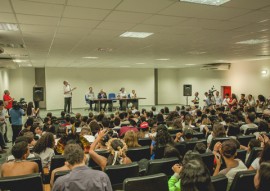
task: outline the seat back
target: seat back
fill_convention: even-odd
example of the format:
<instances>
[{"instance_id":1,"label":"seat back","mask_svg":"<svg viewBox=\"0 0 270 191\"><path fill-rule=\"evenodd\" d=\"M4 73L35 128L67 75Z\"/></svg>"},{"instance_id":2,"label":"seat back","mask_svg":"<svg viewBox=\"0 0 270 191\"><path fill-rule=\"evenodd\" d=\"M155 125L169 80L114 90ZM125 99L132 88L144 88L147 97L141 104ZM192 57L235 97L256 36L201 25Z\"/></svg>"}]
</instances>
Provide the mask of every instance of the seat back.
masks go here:
<instances>
[{"instance_id":1,"label":"seat back","mask_svg":"<svg viewBox=\"0 0 270 191\"><path fill-rule=\"evenodd\" d=\"M195 132L193 135L194 138L203 139L205 138L205 135L201 132Z\"/></svg>"},{"instance_id":2,"label":"seat back","mask_svg":"<svg viewBox=\"0 0 270 191\"><path fill-rule=\"evenodd\" d=\"M113 187L120 185L121 188L124 181L127 178L135 177L139 176L139 167L137 162L132 162L134 163L120 165L108 166L105 168L105 172L108 176L110 179L111 183Z\"/></svg>"},{"instance_id":3,"label":"seat back","mask_svg":"<svg viewBox=\"0 0 270 191\"><path fill-rule=\"evenodd\" d=\"M138 142L141 146L150 146L152 141L150 138L140 138L139 137Z\"/></svg>"},{"instance_id":4,"label":"seat back","mask_svg":"<svg viewBox=\"0 0 270 191\"><path fill-rule=\"evenodd\" d=\"M203 144L207 145L207 143L206 139L200 139L202 140L191 141L187 141L186 144L186 151L193 150L196 144L199 143L205 143Z\"/></svg>"},{"instance_id":5,"label":"seat back","mask_svg":"<svg viewBox=\"0 0 270 191\"><path fill-rule=\"evenodd\" d=\"M38 164L39 171L43 177L44 173L42 165L41 158L39 157L35 157L33 158L29 158L26 160L34 162Z\"/></svg>"},{"instance_id":6,"label":"seat back","mask_svg":"<svg viewBox=\"0 0 270 191\"><path fill-rule=\"evenodd\" d=\"M116 94L114 93L109 93L108 95L108 99L115 99L116 98Z\"/></svg>"},{"instance_id":7,"label":"seat back","mask_svg":"<svg viewBox=\"0 0 270 191\"><path fill-rule=\"evenodd\" d=\"M160 147L155 147L154 151L155 155L155 157L153 158L158 159L162 159L164 156L164 151L166 146L158 146Z\"/></svg>"},{"instance_id":8,"label":"seat back","mask_svg":"<svg viewBox=\"0 0 270 191\"><path fill-rule=\"evenodd\" d=\"M254 147L251 152L247 160L246 165L248 169L252 163L259 155L263 148L259 147Z\"/></svg>"},{"instance_id":9,"label":"seat back","mask_svg":"<svg viewBox=\"0 0 270 191\"><path fill-rule=\"evenodd\" d=\"M214 160L214 154L210 152L205 153L199 155L201 156L204 163L208 169L211 175L212 173L213 175Z\"/></svg>"},{"instance_id":10,"label":"seat back","mask_svg":"<svg viewBox=\"0 0 270 191\"><path fill-rule=\"evenodd\" d=\"M151 175L159 173L163 173L167 175L168 177L172 176L174 172L172 170L172 166L179 163L179 159L175 157L171 157L173 158L167 158L151 160L149 161L148 166L146 171L146 175Z\"/></svg>"},{"instance_id":11,"label":"seat back","mask_svg":"<svg viewBox=\"0 0 270 191\"><path fill-rule=\"evenodd\" d=\"M224 175L222 174L218 174L220 175L214 176L211 177L211 181L216 191L226 191L228 182L228 178Z\"/></svg>"},{"instance_id":12,"label":"seat back","mask_svg":"<svg viewBox=\"0 0 270 191\"><path fill-rule=\"evenodd\" d=\"M243 171L237 172L234 178L230 188L229 191L247 191L245 190L251 191L255 191L254 182L254 177L256 173L256 170L245 170L247 171Z\"/></svg>"},{"instance_id":13,"label":"seat back","mask_svg":"<svg viewBox=\"0 0 270 191\"><path fill-rule=\"evenodd\" d=\"M183 131L180 129L171 129L167 131L170 133L168 134L175 134Z\"/></svg>"},{"instance_id":14,"label":"seat back","mask_svg":"<svg viewBox=\"0 0 270 191\"><path fill-rule=\"evenodd\" d=\"M221 142L221 143L225 141L231 139L228 137L222 137L220 138L213 138L210 144L209 150L210 149L212 152L213 150L213 149L215 145L217 142Z\"/></svg>"},{"instance_id":15,"label":"seat back","mask_svg":"<svg viewBox=\"0 0 270 191\"><path fill-rule=\"evenodd\" d=\"M254 135L248 135L242 136L244 135L240 135L236 137L238 138L237 139L241 145L243 145L247 147L250 140L256 138L256 136Z\"/></svg>"},{"instance_id":16,"label":"seat back","mask_svg":"<svg viewBox=\"0 0 270 191\"><path fill-rule=\"evenodd\" d=\"M245 150L238 149L237 152L237 156L235 157L239 159L244 163L245 163L247 151Z\"/></svg>"},{"instance_id":17,"label":"seat back","mask_svg":"<svg viewBox=\"0 0 270 191\"><path fill-rule=\"evenodd\" d=\"M181 156L184 156L186 152L186 142L178 142L180 143L175 143L174 146L179 152Z\"/></svg>"},{"instance_id":18,"label":"seat back","mask_svg":"<svg viewBox=\"0 0 270 191\"><path fill-rule=\"evenodd\" d=\"M59 171L54 174L54 178L53 182L55 182L58 178L67 174L70 173L70 170L67 170L63 171Z\"/></svg>"},{"instance_id":19,"label":"seat back","mask_svg":"<svg viewBox=\"0 0 270 191\"><path fill-rule=\"evenodd\" d=\"M65 165L65 161L66 161L63 155L55 155L51 158L50 171L51 172L55 169L61 167Z\"/></svg>"},{"instance_id":20,"label":"seat back","mask_svg":"<svg viewBox=\"0 0 270 191\"><path fill-rule=\"evenodd\" d=\"M123 185L123 190L126 191L168 191L168 180L167 176L163 173L159 173L159 174L150 175L141 177L137 177L129 178L125 179Z\"/></svg>"},{"instance_id":21,"label":"seat back","mask_svg":"<svg viewBox=\"0 0 270 191\"><path fill-rule=\"evenodd\" d=\"M35 173L33 174L25 175L21 176L17 176L7 177L0 178L0 189L3 190L20 191L20 190L35 191L43 191L43 186L42 177L40 173Z\"/></svg>"},{"instance_id":22,"label":"seat back","mask_svg":"<svg viewBox=\"0 0 270 191\"><path fill-rule=\"evenodd\" d=\"M245 135L249 135L254 133L259 131L258 130L257 128L248 128L245 133Z\"/></svg>"},{"instance_id":23,"label":"seat back","mask_svg":"<svg viewBox=\"0 0 270 191\"><path fill-rule=\"evenodd\" d=\"M88 164L88 166L92 168L97 170L101 170L100 166L91 158L90 157ZM96 151L96 153L100 155L106 157L104 158L108 158L109 154L110 154L109 151L105 150L103 151Z\"/></svg>"},{"instance_id":24,"label":"seat back","mask_svg":"<svg viewBox=\"0 0 270 191\"><path fill-rule=\"evenodd\" d=\"M126 154L131 160L132 161L140 161L142 159L150 159L150 147L148 146L143 146L141 147L133 148L129 148Z\"/></svg>"}]
</instances>

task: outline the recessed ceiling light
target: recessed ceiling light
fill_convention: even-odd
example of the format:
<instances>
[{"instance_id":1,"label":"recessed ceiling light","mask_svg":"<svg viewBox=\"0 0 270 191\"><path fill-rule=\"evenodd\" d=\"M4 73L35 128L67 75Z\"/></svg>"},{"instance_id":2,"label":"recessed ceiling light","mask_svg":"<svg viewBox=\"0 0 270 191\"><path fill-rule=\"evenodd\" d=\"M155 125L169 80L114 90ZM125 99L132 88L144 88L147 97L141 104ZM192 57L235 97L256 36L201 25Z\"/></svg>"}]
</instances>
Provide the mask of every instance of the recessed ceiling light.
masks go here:
<instances>
[{"instance_id":1,"label":"recessed ceiling light","mask_svg":"<svg viewBox=\"0 0 270 191\"><path fill-rule=\"evenodd\" d=\"M242 44L251 45L265 43L269 41L268 39L251 39L249 40L237 42L235 43L238 44Z\"/></svg>"},{"instance_id":2,"label":"recessed ceiling light","mask_svg":"<svg viewBox=\"0 0 270 191\"><path fill-rule=\"evenodd\" d=\"M120 37L124 37L137 38L145 38L155 33L143 32L126 32L122 34L121 33Z\"/></svg>"},{"instance_id":3,"label":"recessed ceiling light","mask_svg":"<svg viewBox=\"0 0 270 191\"><path fill-rule=\"evenodd\" d=\"M179 0L181 1L193 3L202 4L211 5L218 6L230 1L231 0Z\"/></svg>"},{"instance_id":4,"label":"recessed ceiling light","mask_svg":"<svg viewBox=\"0 0 270 191\"><path fill-rule=\"evenodd\" d=\"M138 65L144 65L146 63L135 63Z\"/></svg>"},{"instance_id":5,"label":"recessed ceiling light","mask_svg":"<svg viewBox=\"0 0 270 191\"><path fill-rule=\"evenodd\" d=\"M197 64L184 64L187 66L192 66Z\"/></svg>"},{"instance_id":6,"label":"recessed ceiling light","mask_svg":"<svg viewBox=\"0 0 270 191\"><path fill-rule=\"evenodd\" d=\"M263 70L262 69L261 74L267 74L267 70Z\"/></svg>"},{"instance_id":7,"label":"recessed ceiling light","mask_svg":"<svg viewBox=\"0 0 270 191\"><path fill-rule=\"evenodd\" d=\"M129 68L131 66L119 66L122 68Z\"/></svg>"},{"instance_id":8,"label":"recessed ceiling light","mask_svg":"<svg viewBox=\"0 0 270 191\"><path fill-rule=\"evenodd\" d=\"M258 31L260 32L264 32L270 30L268 29L264 29L262 30Z\"/></svg>"},{"instance_id":9,"label":"recessed ceiling light","mask_svg":"<svg viewBox=\"0 0 270 191\"><path fill-rule=\"evenodd\" d=\"M259 23L263 23L269 21L269 19L267 19L259 21Z\"/></svg>"},{"instance_id":10,"label":"recessed ceiling light","mask_svg":"<svg viewBox=\"0 0 270 191\"><path fill-rule=\"evenodd\" d=\"M0 23L0 30L11 31L18 31L19 30L17 25L16 24L4 23Z\"/></svg>"},{"instance_id":11,"label":"recessed ceiling light","mask_svg":"<svg viewBox=\"0 0 270 191\"><path fill-rule=\"evenodd\" d=\"M13 62L20 63L27 62L27 60L14 59Z\"/></svg>"},{"instance_id":12,"label":"recessed ceiling light","mask_svg":"<svg viewBox=\"0 0 270 191\"><path fill-rule=\"evenodd\" d=\"M155 60L159 61L167 61L171 59L168 58L160 58Z\"/></svg>"},{"instance_id":13,"label":"recessed ceiling light","mask_svg":"<svg viewBox=\"0 0 270 191\"><path fill-rule=\"evenodd\" d=\"M189 52L188 53L188 54L197 55L206 54L208 52L202 51L191 51Z\"/></svg>"},{"instance_id":14,"label":"recessed ceiling light","mask_svg":"<svg viewBox=\"0 0 270 191\"><path fill-rule=\"evenodd\" d=\"M82 58L89 59L97 59L99 57L84 57Z\"/></svg>"},{"instance_id":15,"label":"recessed ceiling light","mask_svg":"<svg viewBox=\"0 0 270 191\"><path fill-rule=\"evenodd\" d=\"M23 63L19 64L19 67L32 67L32 64L28 63Z\"/></svg>"}]
</instances>

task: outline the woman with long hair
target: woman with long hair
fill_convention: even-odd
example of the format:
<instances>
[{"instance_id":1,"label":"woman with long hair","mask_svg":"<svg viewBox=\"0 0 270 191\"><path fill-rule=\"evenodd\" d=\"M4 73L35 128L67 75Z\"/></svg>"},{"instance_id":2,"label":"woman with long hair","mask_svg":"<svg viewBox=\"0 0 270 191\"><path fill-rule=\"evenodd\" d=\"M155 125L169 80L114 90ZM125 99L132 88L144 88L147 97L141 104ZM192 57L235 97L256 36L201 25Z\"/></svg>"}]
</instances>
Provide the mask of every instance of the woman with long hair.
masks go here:
<instances>
[{"instance_id":1,"label":"woman with long hair","mask_svg":"<svg viewBox=\"0 0 270 191\"><path fill-rule=\"evenodd\" d=\"M131 131L128 131L126 132L124 137L123 139L126 144L128 148L132 148L141 147L141 145L139 145L138 141L138 137L136 132L129 130Z\"/></svg>"},{"instance_id":2,"label":"woman with long hair","mask_svg":"<svg viewBox=\"0 0 270 191\"><path fill-rule=\"evenodd\" d=\"M105 130L100 131L97 137L93 143L91 145L89 152L91 158L100 166L102 170L104 170L106 166L112 165L127 164L131 163L132 162L126 155L127 147L126 143L122 140L117 138L112 138L108 141L107 146L108 149L110 153L109 157L107 158L104 157L95 152L95 150L96 146L101 139L107 134L107 129L103 129Z\"/></svg>"},{"instance_id":3,"label":"woman with long hair","mask_svg":"<svg viewBox=\"0 0 270 191\"><path fill-rule=\"evenodd\" d=\"M54 136L52 133L48 132L46 132L37 142L34 147L33 150L34 153L39 155L41 159L42 163L42 167L48 167L50 166L51 158L55 155L54 150L55 141Z\"/></svg>"},{"instance_id":4,"label":"woman with long hair","mask_svg":"<svg viewBox=\"0 0 270 191\"><path fill-rule=\"evenodd\" d=\"M257 191L269 191L270 185L270 161L266 162L261 163L261 167L260 170L257 171L257 173L254 178L254 184Z\"/></svg>"}]
</instances>

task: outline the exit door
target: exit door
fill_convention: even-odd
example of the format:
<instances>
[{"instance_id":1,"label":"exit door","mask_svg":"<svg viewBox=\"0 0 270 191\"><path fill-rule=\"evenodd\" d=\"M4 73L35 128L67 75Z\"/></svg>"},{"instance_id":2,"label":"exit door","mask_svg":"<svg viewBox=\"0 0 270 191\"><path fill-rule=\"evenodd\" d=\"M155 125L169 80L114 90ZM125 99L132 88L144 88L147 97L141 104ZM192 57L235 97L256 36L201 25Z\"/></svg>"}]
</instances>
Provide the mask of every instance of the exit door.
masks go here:
<instances>
[{"instance_id":1,"label":"exit door","mask_svg":"<svg viewBox=\"0 0 270 191\"><path fill-rule=\"evenodd\" d=\"M221 86L222 97L225 98L225 95L228 94L229 94L229 97L231 97L231 86Z\"/></svg>"}]
</instances>

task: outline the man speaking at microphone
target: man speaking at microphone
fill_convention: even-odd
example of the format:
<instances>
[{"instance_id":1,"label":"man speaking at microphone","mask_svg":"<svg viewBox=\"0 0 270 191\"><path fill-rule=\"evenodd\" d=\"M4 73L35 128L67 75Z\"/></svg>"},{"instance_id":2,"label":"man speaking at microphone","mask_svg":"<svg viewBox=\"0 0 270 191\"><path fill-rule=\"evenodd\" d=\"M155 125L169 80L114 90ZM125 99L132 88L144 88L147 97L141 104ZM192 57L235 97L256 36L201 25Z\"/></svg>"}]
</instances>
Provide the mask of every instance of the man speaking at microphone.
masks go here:
<instances>
[{"instance_id":1,"label":"man speaking at microphone","mask_svg":"<svg viewBox=\"0 0 270 191\"><path fill-rule=\"evenodd\" d=\"M64 88L64 110L65 114L66 112L70 113L71 102L72 96L72 91L76 89L76 86L75 88L71 88L70 83L69 85L68 81L64 81L63 83L64 85L63 90ZM68 107L68 111L67 109Z\"/></svg>"}]
</instances>

